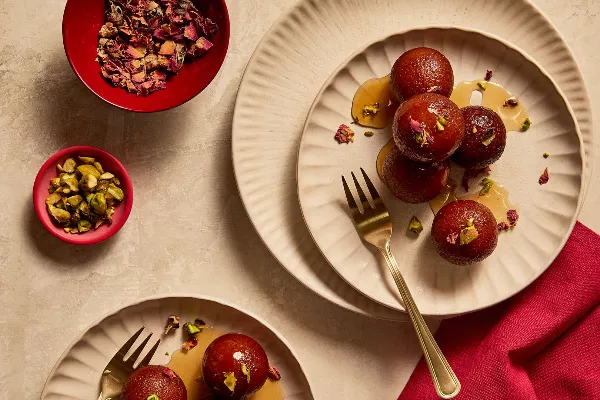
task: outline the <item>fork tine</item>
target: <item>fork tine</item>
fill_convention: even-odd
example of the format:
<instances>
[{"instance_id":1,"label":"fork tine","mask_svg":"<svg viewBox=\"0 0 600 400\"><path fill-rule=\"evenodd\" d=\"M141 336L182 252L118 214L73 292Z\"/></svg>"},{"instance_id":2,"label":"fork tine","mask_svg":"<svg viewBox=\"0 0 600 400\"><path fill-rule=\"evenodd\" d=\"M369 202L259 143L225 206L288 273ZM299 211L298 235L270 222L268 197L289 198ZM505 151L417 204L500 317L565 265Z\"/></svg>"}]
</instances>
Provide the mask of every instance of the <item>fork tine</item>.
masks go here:
<instances>
[{"instance_id":1,"label":"fork tine","mask_svg":"<svg viewBox=\"0 0 600 400\"><path fill-rule=\"evenodd\" d=\"M147 354L142 361L138 364L137 368L144 367L142 366L147 366L150 362L155 353L159 346L161 341L160 342L160 338Z\"/></svg>"},{"instance_id":2,"label":"fork tine","mask_svg":"<svg viewBox=\"0 0 600 400\"><path fill-rule=\"evenodd\" d=\"M342 180L344 189L348 204L351 210L358 209L358 207L350 190L344 177L345 176L342 176Z\"/></svg>"},{"instance_id":3,"label":"fork tine","mask_svg":"<svg viewBox=\"0 0 600 400\"><path fill-rule=\"evenodd\" d=\"M380 198L380 196L372 182L366 173L363 169L364 168L360 168L361 171L366 183L371 196L374 201L375 201Z\"/></svg>"},{"instance_id":4,"label":"fork tine","mask_svg":"<svg viewBox=\"0 0 600 400\"><path fill-rule=\"evenodd\" d=\"M141 353L148 342L152 335L152 333L150 333L147 337L137 348L125 362L125 363L129 365L133 365Z\"/></svg>"},{"instance_id":5,"label":"fork tine","mask_svg":"<svg viewBox=\"0 0 600 400\"><path fill-rule=\"evenodd\" d=\"M137 339L141 334L145 328L146 327L142 327L120 348L113 358L111 362L113 361L122 362L123 359L126 354L131 348Z\"/></svg>"},{"instance_id":6,"label":"fork tine","mask_svg":"<svg viewBox=\"0 0 600 400\"><path fill-rule=\"evenodd\" d=\"M351 171L352 178L353 176L354 183L356 187L361 203L366 203L370 205L368 202L367 198L364 193L354 173L352 172Z\"/></svg>"}]
</instances>

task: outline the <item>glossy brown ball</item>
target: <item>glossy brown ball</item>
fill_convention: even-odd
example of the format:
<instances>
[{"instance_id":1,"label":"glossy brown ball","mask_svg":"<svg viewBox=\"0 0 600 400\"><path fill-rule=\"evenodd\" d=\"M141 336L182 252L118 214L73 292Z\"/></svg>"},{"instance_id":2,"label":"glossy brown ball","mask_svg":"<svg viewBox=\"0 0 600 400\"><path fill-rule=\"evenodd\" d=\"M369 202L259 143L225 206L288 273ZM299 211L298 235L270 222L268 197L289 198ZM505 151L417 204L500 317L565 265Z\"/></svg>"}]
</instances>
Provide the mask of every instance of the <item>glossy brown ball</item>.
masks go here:
<instances>
[{"instance_id":1,"label":"glossy brown ball","mask_svg":"<svg viewBox=\"0 0 600 400\"><path fill-rule=\"evenodd\" d=\"M426 202L435 198L439 194L446 184L450 173L450 165L448 161L444 161L437 163L427 164L414 162L403 157L395 147L386 156L383 166L383 177L386 185L395 196L401 200L413 204Z\"/></svg>"},{"instance_id":2,"label":"glossy brown ball","mask_svg":"<svg viewBox=\"0 0 600 400\"><path fill-rule=\"evenodd\" d=\"M454 264L461 265L467 265L481 261L490 256L496 247L498 238L497 223L494 216L489 208L475 201L469 200L459 200L445 205L435 216L431 232L435 248L441 257ZM477 237L468 244L461 244L460 233L467 225L470 218L477 231Z\"/></svg>"},{"instance_id":3,"label":"glossy brown ball","mask_svg":"<svg viewBox=\"0 0 600 400\"><path fill-rule=\"evenodd\" d=\"M465 134L461 145L453 155L451 159L464 168L474 168L478 169L487 167L497 161L503 153L506 145L506 128L500 116L491 109L481 106L468 106L461 109L464 118L465 128Z\"/></svg>"},{"instance_id":4,"label":"glossy brown ball","mask_svg":"<svg viewBox=\"0 0 600 400\"><path fill-rule=\"evenodd\" d=\"M205 383L214 393L223 398L236 400L245 398L262 387L267 378L269 370L269 364L267 356L261 345L253 339L245 335L232 333L221 336L213 341L206 350L203 362L203 374ZM233 392L225 384L225 374L233 373L236 380ZM249 374L244 374L242 363Z\"/></svg>"},{"instance_id":5,"label":"glossy brown ball","mask_svg":"<svg viewBox=\"0 0 600 400\"><path fill-rule=\"evenodd\" d=\"M394 117L393 126L393 140L403 156L415 161L428 163L441 161L447 159L459 147L463 140L465 128L463 115L458 106L447 98L437 94L428 93L415 96L401 104Z\"/></svg>"},{"instance_id":6,"label":"glossy brown ball","mask_svg":"<svg viewBox=\"0 0 600 400\"><path fill-rule=\"evenodd\" d=\"M180 377L173 371L167 367L154 365L150 365L138 369L131 375L125 383L121 399L124 400L147 400L148 397L154 394L158 396L161 400L187 400L187 391L184 383Z\"/></svg>"},{"instance_id":7,"label":"glossy brown ball","mask_svg":"<svg viewBox=\"0 0 600 400\"><path fill-rule=\"evenodd\" d=\"M400 56L396 61L393 66L390 77L392 93L398 102L408 99L416 95L430 91L449 97L453 90L454 80L453 70L449 61L444 55L437 50L425 47L419 47L407 51Z\"/></svg>"}]
</instances>

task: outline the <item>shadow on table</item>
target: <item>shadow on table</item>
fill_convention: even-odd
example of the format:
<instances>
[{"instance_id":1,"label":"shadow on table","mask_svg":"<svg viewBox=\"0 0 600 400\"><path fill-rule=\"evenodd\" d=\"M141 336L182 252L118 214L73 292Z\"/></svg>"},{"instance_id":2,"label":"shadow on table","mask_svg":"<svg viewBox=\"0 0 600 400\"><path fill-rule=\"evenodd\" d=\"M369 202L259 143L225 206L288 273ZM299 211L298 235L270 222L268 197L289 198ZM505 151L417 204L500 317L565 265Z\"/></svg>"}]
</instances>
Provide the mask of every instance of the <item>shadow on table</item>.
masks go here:
<instances>
[{"instance_id":1,"label":"shadow on table","mask_svg":"<svg viewBox=\"0 0 600 400\"><path fill-rule=\"evenodd\" d=\"M31 202L27 202L24 207L23 211L26 231L31 240L27 242L32 244L31 250L38 252L41 256L54 262L60 267L77 268L83 268L87 265L92 266L92 261L106 256L111 250L118 238L119 233L103 242L94 245L86 246L80 246L67 243L55 237L46 230L39 220Z\"/></svg>"}]
</instances>

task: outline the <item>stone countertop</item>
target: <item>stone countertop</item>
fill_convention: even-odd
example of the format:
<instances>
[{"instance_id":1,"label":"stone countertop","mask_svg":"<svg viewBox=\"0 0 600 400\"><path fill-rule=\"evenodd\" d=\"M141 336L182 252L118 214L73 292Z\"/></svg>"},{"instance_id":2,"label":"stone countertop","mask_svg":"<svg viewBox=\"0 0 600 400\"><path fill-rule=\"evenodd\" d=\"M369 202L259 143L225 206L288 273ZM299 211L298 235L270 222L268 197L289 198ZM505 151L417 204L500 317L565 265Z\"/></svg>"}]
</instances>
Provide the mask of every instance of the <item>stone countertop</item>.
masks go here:
<instances>
[{"instance_id":1,"label":"stone countertop","mask_svg":"<svg viewBox=\"0 0 600 400\"><path fill-rule=\"evenodd\" d=\"M3 309L0 326L0 400L38 399L46 379L56 360L79 332L103 314L138 298L160 293L191 292L222 298L264 317L286 337L299 356L313 386L316 399L394 399L404 385L421 353L410 324L378 321L346 311L316 296L278 265L257 236L243 208L236 187L231 162L231 121L237 88L250 55L265 32L281 13L293 6L295 0L228 0L232 24L230 51L221 71L206 91L182 107L163 113L143 115L118 110L98 99L74 75L63 52L60 23L65 0L4 0L0 21L0 83L5 94L0 98L0 187L4 195L0 203L4 228L0 234L0 305ZM135 184L135 206L126 226L114 239L93 247L73 247L52 238L38 221L31 204L31 184L41 164L58 149L78 144L87 144L107 149L125 164ZM595 116L600 114L600 80L595 76L600 56L589 44L596 42L600 23L600 1L588 0L535 0L563 34L579 62L587 82ZM580 220L596 231L600 231L600 167L596 169Z\"/></svg>"}]
</instances>

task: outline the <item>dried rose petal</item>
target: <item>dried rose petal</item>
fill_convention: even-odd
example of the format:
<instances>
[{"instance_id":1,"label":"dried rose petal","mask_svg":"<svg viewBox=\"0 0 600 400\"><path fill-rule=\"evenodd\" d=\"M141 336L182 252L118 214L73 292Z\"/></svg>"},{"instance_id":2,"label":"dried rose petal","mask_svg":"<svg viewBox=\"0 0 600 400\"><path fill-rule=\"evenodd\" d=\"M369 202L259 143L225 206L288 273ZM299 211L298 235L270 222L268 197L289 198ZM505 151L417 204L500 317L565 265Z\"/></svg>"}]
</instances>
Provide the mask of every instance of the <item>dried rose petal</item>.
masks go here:
<instances>
[{"instance_id":1,"label":"dried rose petal","mask_svg":"<svg viewBox=\"0 0 600 400\"><path fill-rule=\"evenodd\" d=\"M465 191L469 191L469 181L484 173L488 173L492 170L488 167L484 167L486 168L476 169L466 169L464 172L461 184Z\"/></svg>"},{"instance_id":2,"label":"dried rose petal","mask_svg":"<svg viewBox=\"0 0 600 400\"><path fill-rule=\"evenodd\" d=\"M518 101L517 100L513 98L509 98L504 102L503 107L515 107L518 105Z\"/></svg>"},{"instance_id":3,"label":"dried rose petal","mask_svg":"<svg viewBox=\"0 0 600 400\"><path fill-rule=\"evenodd\" d=\"M174 379L176 376L174 372L174 371L169 368L165 367L163 370L163 373L170 379Z\"/></svg>"},{"instance_id":4,"label":"dried rose petal","mask_svg":"<svg viewBox=\"0 0 600 400\"><path fill-rule=\"evenodd\" d=\"M355 134L352 128L344 124L341 124L335 134L334 138L339 144L354 142L354 138Z\"/></svg>"},{"instance_id":5,"label":"dried rose petal","mask_svg":"<svg viewBox=\"0 0 600 400\"><path fill-rule=\"evenodd\" d=\"M439 93L441 90L442 89L441 86L433 86L428 89L427 88L427 93Z\"/></svg>"},{"instance_id":6,"label":"dried rose petal","mask_svg":"<svg viewBox=\"0 0 600 400\"><path fill-rule=\"evenodd\" d=\"M172 331L174 331L179 328L180 324L180 317L175 315L170 315L167 320L164 333L166 335Z\"/></svg>"},{"instance_id":7,"label":"dried rose petal","mask_svg":"<svg viewBox=\"0 0 600 400\"><path fill-rule=\"evenodd\" d=\"M455 232L450 234L446 237L446 241L451 244L456 244L456 242L459 236L459 233Z\"/></svg>"},{"instance_id":8,"label":"dried rose petal","mask_svg":"<svg viewBox=\"0 0 600 400\"><path fill-rule=\"evenodd\" d=\"M176 46L174 41L170 40L166 40L161 46L159 52L159 54L164 55L170 55L174 54Z\"/></svg>"},{"instance_id":9,"label":"dried rose petal","mask_svg":"<svg viewBox=\"0 0 600 400\"><path fill-rule=\"evenodd\" d=\"M497 229L499 232L504 231L510 230L508 229L510 228L509 224L503 221L497 224Z\"/></svg>"},{"instance_id":10,"label":"dried rose petal","mask_svg":"<svg viewBox=\"0 0 600 400\"><path fill-rule=\"evenodd\" d=\"M198 34L196 29L193 23L189 23L191 24L187 25L184 31L184 37L195 42L198 38Z\"/></svg>"},{"instance_id":11,"label":"dried rose petal","mask_svg":"<svg viewBox=\"0 0 600 400\"><path fill-rule=\"evenodd\" d=\"M543 172L538 181L540 185L542 185L548 183L549 179L549 175L548 168L545 168L544 172Z\"/></svg>"},{"instance_id":12,"label":"dried rose petal","mask_svg":"<svg viewBox=\"0 0 600 400\"><path fill-rule=\"evenodd\" d=\"M272 381L278 381L281 379L281 375L279 371L273 366L271 366L269 367L268 378Z\"/></svg>"},{"instance_id":13,"label":"dried rose petal","mask_svg":"<svg viewBox=\"0 0 600 400\"><path fill-rule=\"evenodd\" d=\"M492 77L493 73L493 71L491 70L487 70L486 73L485 77L485 81L490 81Z\"/></svg>"},{"instance_id":14,"label":"dried rose petal","mask_svg":"<svg viewBox=\"0 0 600 400\"><path fill-rule=\"evenodd\" d=\"M197 338L195 337L191 337L182 345L182 349L185 351L188 351L193 348L197 346L198 342Z\"/></svg>"},{"instance_id":15,"label":"dried rose petal","mask_svg":"<svg viewBox=\"0 0 600 400\"><path fill-rule=\"evenodd\" d=\"M412 131L418 133L422 133L424 130L424 124L421 122L419 122L411 118L410 121L410 127Z\"/></svg>"},{"instance_id":16,"label":"dried rose petal","mask_svg":"<svg viewBox=\"0 0 600 400\"><path fill-rule=\"evenodd\" d=\"M519 216L516 210L511 210L507 211L507 218L509 221L511 226L515 226L517 224L519 217Z\"/></svg>"}]
</instances>

